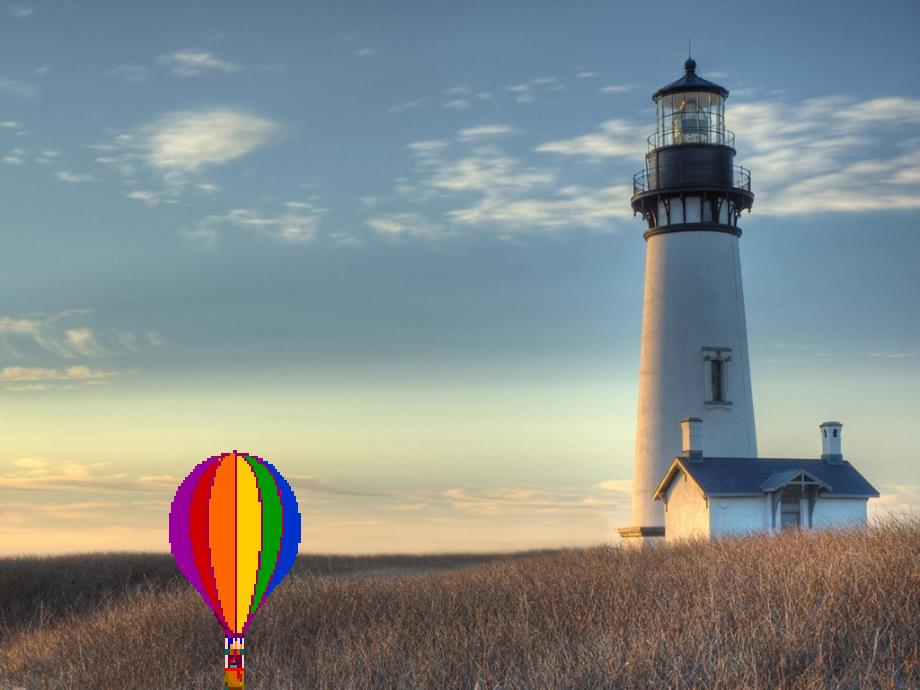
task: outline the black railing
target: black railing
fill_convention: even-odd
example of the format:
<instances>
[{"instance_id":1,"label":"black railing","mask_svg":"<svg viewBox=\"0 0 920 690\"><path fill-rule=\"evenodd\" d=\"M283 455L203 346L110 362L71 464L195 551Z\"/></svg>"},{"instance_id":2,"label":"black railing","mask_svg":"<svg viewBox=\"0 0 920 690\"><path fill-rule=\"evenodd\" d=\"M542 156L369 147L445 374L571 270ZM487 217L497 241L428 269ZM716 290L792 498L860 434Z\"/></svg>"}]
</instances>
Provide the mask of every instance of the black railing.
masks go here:
<instances>
[{"instance_id":1,"label":"black railing","mask_svg":"<svg viewBox=\"0 0 920 690\"><path fill-rule=\"evenodd\" d=\"M666 146L689 144L716 144L734 147L735 137L734 133L720 126L705 127L697 126L683 129L666 128L662 131L657 131L647 137L648 149L652 150Z\"/></svg>"},{"instance_id":2,"label":"black railing","mask_svg":"<svg viewBox=\"0 0 920 690\"><path fill-rule=\"evenodd\" d=\"M650 171L644 170L634 174L634 195L644 193L654 189L672 188L687 185L694 185L708 186L701 181L713 179L713 170L720 174L723 169L697 166L688 167L676 166L661 166L656 170ZM749 192L751 191L751 174L749 170L741 166L731 166L731 187ZM666 187L659 183L666 180Z\"/></svg>"}]
</instances>

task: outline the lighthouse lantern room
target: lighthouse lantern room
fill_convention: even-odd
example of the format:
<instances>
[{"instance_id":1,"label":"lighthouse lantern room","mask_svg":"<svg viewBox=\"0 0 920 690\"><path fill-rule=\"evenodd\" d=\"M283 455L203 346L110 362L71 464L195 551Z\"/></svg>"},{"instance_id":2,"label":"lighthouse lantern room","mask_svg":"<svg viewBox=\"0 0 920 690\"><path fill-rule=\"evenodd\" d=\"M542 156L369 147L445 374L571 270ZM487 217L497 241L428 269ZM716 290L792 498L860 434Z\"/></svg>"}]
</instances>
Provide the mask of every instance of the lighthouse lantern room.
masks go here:
<instances>
[{"instance_id":1,"label":"lighthouse lantern room","mask_svg":"<svg viewBox=\"0 0 920 690\"><path fill-rule=\"evenodd\" d=\"M633 209L644 217L650 227L645 236L687 224L713 224L721 226L724 231L740 234L736 227L741 211L750 210L753 202L750 171L734 164L734 134L725 128L724 105L729 92L723 87L697 76L695 60L687 59L683 77L655 92L652 99L656 102L657 122L656 131L648 137L649 150L646 156L646 168L634 176Z\"/></svg>"}]
</instances>

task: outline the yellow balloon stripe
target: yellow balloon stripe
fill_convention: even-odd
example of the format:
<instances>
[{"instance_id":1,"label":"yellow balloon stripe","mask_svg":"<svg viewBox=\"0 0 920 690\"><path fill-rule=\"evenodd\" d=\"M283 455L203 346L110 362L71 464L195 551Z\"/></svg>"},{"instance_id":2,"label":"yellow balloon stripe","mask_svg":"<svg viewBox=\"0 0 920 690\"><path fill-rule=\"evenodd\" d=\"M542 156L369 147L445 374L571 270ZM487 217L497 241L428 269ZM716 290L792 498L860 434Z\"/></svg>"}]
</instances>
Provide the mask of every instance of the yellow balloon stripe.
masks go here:
<instances>
[{"instance_id":1,"label":"yellow balloon stripe","mask_svg":"<svg viewBox=\"0 0 920 690\"><path fill-rule=\"evenodd\" d=\"M256 478L250 466L242 456L236 456L237 489L236 494L237 504L236 527L237 536L236 591L237 596L235 622L237 633L242 632L252 604L259 567L259 556L262 546L262 511Z\"/></svg>"},{"instance_id":2,"label":"yellow balloon stripe","mask_svg":"<svg viewBox=\"0 0 920 690\"><path fill-rule=\"evenodd\" d=\"M208 525L211 560L219 602L225 621L232 626L236 618L237 603L236 586L237 544L235 530L237 521L236 510L237 455L229 455L222 459L216 471L210 495Z\"/></svg>"}]
</instances>

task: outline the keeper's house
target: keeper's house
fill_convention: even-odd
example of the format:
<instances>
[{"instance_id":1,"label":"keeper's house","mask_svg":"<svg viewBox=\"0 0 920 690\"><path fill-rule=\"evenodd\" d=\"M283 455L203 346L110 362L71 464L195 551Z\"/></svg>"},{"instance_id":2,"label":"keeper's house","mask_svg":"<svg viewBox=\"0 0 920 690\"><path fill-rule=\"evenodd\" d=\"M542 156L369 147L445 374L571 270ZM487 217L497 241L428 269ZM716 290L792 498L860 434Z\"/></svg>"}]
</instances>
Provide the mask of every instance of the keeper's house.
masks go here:
<instances>
[{"instance_id":1,"label":"keeper's house","mask_svg":"<svg viewBox=\"0 0 920 690\"><path fill-rule=\"evenodd\" d=\"M820 426L824 453L817 459L782 459L705 457L701 443L702 421L696 418L682 420L683 453L675 458L654 492L654 498L665 505L665 541L693 538L704 538L796 528L842 527L867 524L867 499L880 495L852 465L843 459L840 449L842 425L837 422L826 422Z\"/></svg>"}]
</instances>

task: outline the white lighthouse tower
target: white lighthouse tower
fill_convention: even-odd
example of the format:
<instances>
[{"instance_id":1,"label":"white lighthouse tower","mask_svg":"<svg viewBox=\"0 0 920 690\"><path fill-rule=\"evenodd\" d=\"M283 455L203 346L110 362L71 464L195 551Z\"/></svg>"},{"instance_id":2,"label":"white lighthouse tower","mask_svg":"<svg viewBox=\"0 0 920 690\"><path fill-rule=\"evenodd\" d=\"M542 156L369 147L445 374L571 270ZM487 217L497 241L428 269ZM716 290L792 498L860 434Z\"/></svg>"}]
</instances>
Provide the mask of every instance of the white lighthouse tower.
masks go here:
<instances>
[{"instance_id":1,"label":"white lighthouse tower","mask_svg":"<svg viewBox=\"0 0 920 690\"><path fill-rule=\"evenodd\" d=\"M644 234L647 246L631 526L618 530L625 544L642 544L665 536L663 502L652 500L656 487L675 457L682 453L681 420L687 418L704 421L706 455L717 457L754 458L757 454L739 250L738 217L753 204L749 171L734 165L734 136L724 125L725 88L697 76L695 60L686 60L684 77L656 91L657 129L650 137L645 170L634 176L633 210L643 216L648 227Z\"/></svg>"}]
</instances>

